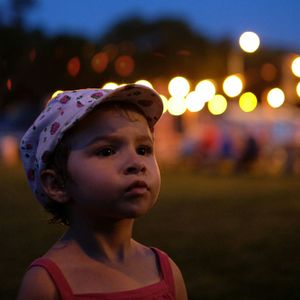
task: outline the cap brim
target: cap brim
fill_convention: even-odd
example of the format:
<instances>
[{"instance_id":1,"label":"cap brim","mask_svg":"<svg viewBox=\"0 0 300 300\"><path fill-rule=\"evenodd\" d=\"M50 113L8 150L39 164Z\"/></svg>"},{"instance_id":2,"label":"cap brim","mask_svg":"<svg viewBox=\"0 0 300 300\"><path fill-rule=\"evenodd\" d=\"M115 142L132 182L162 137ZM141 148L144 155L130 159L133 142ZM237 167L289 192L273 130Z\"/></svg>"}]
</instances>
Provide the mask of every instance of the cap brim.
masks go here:
<instances>
[{"instance_id":1,"label":"cap brim","mask_svg":"<svg viewBox=\"0 0 300 300\"><path fill-rule=\"evenodd\" d=\"M154 126L161 116L163 112L163 102L160 96L157 92L150 88L142 85L136 84L129 84L124 86L119 87L113 90L104 97L106 98L101 101L101 103L112 101L126 101L131 103L135 105L141 109L145 115L150 126Z\"/></svg>"}]
</instances>

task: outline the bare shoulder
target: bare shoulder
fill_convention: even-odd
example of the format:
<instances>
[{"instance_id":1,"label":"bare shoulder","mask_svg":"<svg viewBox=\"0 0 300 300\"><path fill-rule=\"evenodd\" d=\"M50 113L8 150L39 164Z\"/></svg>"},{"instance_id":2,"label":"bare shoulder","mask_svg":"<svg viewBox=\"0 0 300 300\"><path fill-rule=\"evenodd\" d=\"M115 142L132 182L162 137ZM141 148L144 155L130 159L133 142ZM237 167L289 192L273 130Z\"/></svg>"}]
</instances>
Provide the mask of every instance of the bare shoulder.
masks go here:
<instances>
[{"instance_id":1,"label":"bare shoulder","mask_svg":"<svg viewBox=\"0 0 300 300\"><path fill-rule=\"evenodd\" d=\"M179 268L173 260L169 258L174 278L175 284L176 300L186 300L188 299L187 292L184 280L181 272Z\"/></svg>"},{"instance_id":2,"label":"bare shoulder","mask_svg":"<svg viewBox=\"0 0 300 300\"><path fill-rule=\"evenodd\" d=\"M21 284L17 300L23 300L27 299L36 300L58 300L59 296L56 288L53 282L48 274L46 270L38 266L34 266L27 271L24 276Z\"/></svg>"}]
</instances>

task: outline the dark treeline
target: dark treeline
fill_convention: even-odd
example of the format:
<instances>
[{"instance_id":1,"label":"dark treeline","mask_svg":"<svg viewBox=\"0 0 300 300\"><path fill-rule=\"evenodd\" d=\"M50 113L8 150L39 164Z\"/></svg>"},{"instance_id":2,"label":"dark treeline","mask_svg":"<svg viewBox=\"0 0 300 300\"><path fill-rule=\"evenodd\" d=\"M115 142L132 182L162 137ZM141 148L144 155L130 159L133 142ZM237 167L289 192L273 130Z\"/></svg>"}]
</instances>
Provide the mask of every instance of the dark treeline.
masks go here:
<instances>
[{"instance_id":1,"label":"dark treeline","mask_svg":"<svg viewBox=\"0 0 300 300\"><path fill-rule=\"evenodd\" d=\"M63 35L49 38L40 31L28 32L19 27L0 27L0 39L5 42L0 46L1 72L1 93L2 105L6 103L11 97L15 98L17 91L26 91L38 96L48 93L57 89L65 89L90 86L98 86L102 83L111 80L122 82L129 82L141 78L164 77L168 78L174 75L179 74L192 78L212 77L223 76L226 72L226 57L230 44L226 41L215 44L194 33L182 22L175 20L162 20L150 24L140 19L130 19L117 25L103 37L94 43L82 37ZM135 66L133 72L123 77L115 71L115 62L121 55L127 55L133 58ZM106 68L101 73L95 71L91 66L91 62L94 55L100 52L106 52L109 57L109 62ZM78 57L80 61L80 69L76 76L71 76L67 70L67 64L72 57ZM7 89L7 80L11 80L11 90Z\"/></svg>"},{"instance_id":2,"label":"dark treeline","mask_svg":"<svg viewBox=\"0 0 300 300\"><path fill-rule=\"evenodd\" d=\"M20 16L14 24L2 24L0 28L0 37L1 41L0 52L0 112L9 104L19 104L23 101L34 103L58 89L70 89L84 87L100 86L107 81L126 82L133 82L142 78L150 80L167 80L176 75L182 75L195 82L205 78L212 78L221 82L228 73L228 56L234 46L229 40L213 41L200 34L193 31L182 21L174 19L163 19L152 22L147 22L142 19L133 17L122 21L109 29L105 35L94 41L80 36L63 35L50 37L41 31L37 30L29 32L22 24ZM266 85L276 85L280 80L280 65L283 52L267 49L261 49L250 56L244 55L245 73L248 78L246 88L259 94ZM260 75L262 66L270 62L277 69L276 74L270 81L263 80Z\"/></svg>"}]
</instances>

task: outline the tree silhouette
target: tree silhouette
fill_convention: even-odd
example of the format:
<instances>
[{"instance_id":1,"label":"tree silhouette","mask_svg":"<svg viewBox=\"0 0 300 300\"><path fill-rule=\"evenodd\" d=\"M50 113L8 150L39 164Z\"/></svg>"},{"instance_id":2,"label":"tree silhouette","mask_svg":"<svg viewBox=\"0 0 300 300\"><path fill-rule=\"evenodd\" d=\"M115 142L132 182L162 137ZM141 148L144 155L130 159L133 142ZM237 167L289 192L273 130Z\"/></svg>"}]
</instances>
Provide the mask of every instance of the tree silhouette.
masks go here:
<instances>
[{"instance_id":1,"label":"tree silhouette","mask_svg":"<svg viewBox=\"0 0 300 300\"><path fill-rule=\"evenodd\" d=\"M121 21L116 24L94 43L80 36L73 36L63 35L52 37L48 37L38 30L31 32L27 31L21 26L12 26L0 27L0 40L5 41L0 48L0 109L13 102L24 101L25 94L33 103L58 89L68 89L100 86L107 81L130 82L143 78L151 80L167 81L172 77L178 75L186 76L193 84L204 78L213 78L221 86L223 80L227 73L227 58L232 46L230 40L213 41L194 31L181 20L171 19L163 19L152 22L148 22L140 18L135 17ZM260 73L261 66L268 60L274 65L280 65L281 58L284 53L273 49L261 49L253 58L250 65L246 59L245 74L249 77L247 81L251 90L260 94L266 83L261 80ZM119 57L125 55L132 57L135 64L133 72L125 76L117 72L115 65ZM93 57L100 52L108 53L109 61L106 67L100 72L96 72L91 65ZM24 11L36 3L34 0L14 1L18 17L15 24L21 24ZM68 63L73 59L77 60L80 64L78 72L73 76L68 71ZM275 80L280 81L280 72Z\"/></svg>"},{"instance_id":2,"label":"tree silhouette","mask_svg":"<svg viewBox=\"0 0 300 300\"><path fill-rule=\"evenodd\" d=\"M10 3L9 7L11 16L10 24L16 27L20 27L24 25L24 15L28 9L32 8L35 4L36 5L38 0L10 0L9 5Z\"/></svg>"},{"instance_id":3,"label":"tree silhouette","mask_svg":"<svg viewBox=\"0 0 300 300\"><path fill-rule=\"evenodd\" d=\"M149 24L141 18L136 17L121 22L117 24L100 40L102 44L112 43L118 46L125 41L132 43L135 50L134 56L138 63L136 73L152 77L156 74L160 74L164 76L173 76L179 73L188 77L199 77L204 76L205 71L209 70L209 76L222 75L226 70L226 61L225 56L229 49L229 44L221 44L222 51L215 51L216 45L200 34L194 32L182 21L174 19L162 19Z\"/></svg>"}]
</instances>

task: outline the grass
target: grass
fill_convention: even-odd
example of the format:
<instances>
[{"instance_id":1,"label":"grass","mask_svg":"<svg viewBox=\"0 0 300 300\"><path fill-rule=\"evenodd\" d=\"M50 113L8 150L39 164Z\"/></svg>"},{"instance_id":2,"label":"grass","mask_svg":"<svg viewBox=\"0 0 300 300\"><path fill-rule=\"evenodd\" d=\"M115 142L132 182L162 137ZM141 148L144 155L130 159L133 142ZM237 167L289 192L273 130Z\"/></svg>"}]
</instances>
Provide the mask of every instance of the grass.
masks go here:
<instances>
[{"instance_id":1,"label":"grass","mask_svg":"<svg viewBox=\"0 0 300 300\"><path fill-rule=\"evenodd\" d=\"M186 280L190 300L202 299L207 300L218 300L283 299L287 300L300 299L299 279L300 275L300 186L298 177L273 177L225 176L207 175L179 171L163 173L163 183L159 201L155 208L146 216L137 221L134 235L137 240L162 249L168 253L180 267ZM0 185L0 215L1 219L0 232L2 238L0 280L0 299L14 299L22 276L30 261L44 253L63 231L62 227L55 225L48 225L46 221L47 217L35 202L30 192L21 169L7 169L0 167L1 180Z\"/></svg>"}]
</instances>

